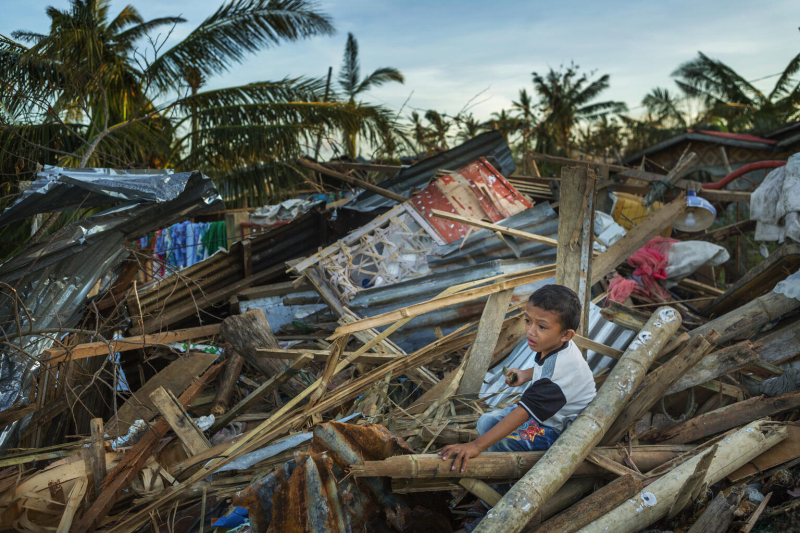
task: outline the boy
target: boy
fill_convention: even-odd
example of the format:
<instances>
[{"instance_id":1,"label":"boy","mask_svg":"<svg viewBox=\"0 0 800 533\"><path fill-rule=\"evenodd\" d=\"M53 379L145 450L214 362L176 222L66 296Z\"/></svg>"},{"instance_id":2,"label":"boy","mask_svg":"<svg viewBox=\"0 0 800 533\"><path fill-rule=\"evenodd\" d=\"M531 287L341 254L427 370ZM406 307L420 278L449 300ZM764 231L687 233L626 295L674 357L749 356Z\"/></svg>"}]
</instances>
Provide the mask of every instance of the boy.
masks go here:
<instances>
[{"instance_id":1,"label":"boy","mask_svg":"<svg viewBox=\"0 0 800 533\"><path fill-rule=\"evenodd\" d=\"M506 376L506 384L517 387L531 380L531 385L525 390L518 404L482 415L477 422L478 438L470 443L447 445L439 453L444 461L453 456L452 470L459 468L463 473L469 459L485 451L495 452L512 451L535 451L548 449L563 431L593 399L596 393L592 372L572 339L580 324L581 308L577 295L569 288L558 285L548 285L537 290L530 297L525 312L526 334L529 347L536 353L533 367L526 370L510 369Z\"/></svg>"}]
</instances>

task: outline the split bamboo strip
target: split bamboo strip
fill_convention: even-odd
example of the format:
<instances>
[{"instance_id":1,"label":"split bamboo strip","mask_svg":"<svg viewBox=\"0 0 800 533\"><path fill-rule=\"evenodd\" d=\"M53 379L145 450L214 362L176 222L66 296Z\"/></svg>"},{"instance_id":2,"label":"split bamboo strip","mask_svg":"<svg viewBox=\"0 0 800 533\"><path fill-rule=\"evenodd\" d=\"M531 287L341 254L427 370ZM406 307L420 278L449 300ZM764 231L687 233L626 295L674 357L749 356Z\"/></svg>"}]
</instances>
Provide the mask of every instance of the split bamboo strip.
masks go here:
<instances>
[{"instance_id":1,"label":"split bamboo strip","mask_svg":"<svg viewBox=\"0 0 800 533\"><path fill-rule=\"evenodd\" d=\"M704 455L712 452L709 450L678 466L649 485L631 501L623 504L580 530L581 533L604 533L610 531L621 533L640 531L667 514L680 494L684 485ZM782 425L760 419L749 424L718 443L717 450L709 467L704 481L710 485L714 484L786 438L787 430Z\"/></svg>"},{"instance_id":2,"label":"split bamboo strip","mask_svg":"<svg viewBox=\"0 0 800 533\"><path fill-rule=\"evenodd\" d=\"M564 483L600 440L622 410L644 377L649 367L678 328L681 322L680 316L673 308L661 307L654 313L617 363L594 399L545 454L542 460L527 473L482 520L475 531L479 533L519 532L539 513L542 506Z\"/></svg>"},{"instance_id":3,"label":"split bamboo strip","mask_svg":"<svg viewBox=\"0 0 800 533\"><path fill-rule=\"evenodd\" d=\"M556 247L558 243L556 239L533 234L527 232L474 219L443 211L436 209L432 209L431 211L435 217L470 225L479 228L499 232L506 235Z\"/></svg>"}]
</instances>

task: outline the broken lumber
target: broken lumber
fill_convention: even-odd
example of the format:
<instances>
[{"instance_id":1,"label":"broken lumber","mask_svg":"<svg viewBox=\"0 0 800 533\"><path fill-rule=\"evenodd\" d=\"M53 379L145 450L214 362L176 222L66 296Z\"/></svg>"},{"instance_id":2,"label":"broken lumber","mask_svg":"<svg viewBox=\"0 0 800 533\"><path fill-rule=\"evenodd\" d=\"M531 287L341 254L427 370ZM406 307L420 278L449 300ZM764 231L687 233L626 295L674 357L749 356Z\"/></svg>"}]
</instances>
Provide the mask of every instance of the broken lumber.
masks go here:
<instances>
[{"instance_id":1,"label":"broken lumber","mask_svg":"<svg viewBox=\"0 0 800 533\"><path fill-rule=\"evenodd\" d=\"M215 398L211 410L211 414L218 418L224 414L227 410L234 392L235 385L240 375L244 363L244 359L236 353L231 350L228 356L224 373L220 380Z\"/></svg>"},{"instance_id":2,"label":"broken lumber","mask_svg":"<svg viewBox=\"0 0 800 533\"><path fill-rule=\"evenodd\" d=\"M439 309L473 300L499 292L525 285L554 276L553 264L514 274L513 278L501 280L484 287L469 289L459 293L437 297L431 300L408 306L404 308L356 321L339 327L328 340L334 340L340 336L382 326L405 319L409 319Z\"/></svg>"},{"instance_id":3,"label":"broken lumber","mask_svg":"<svg viewBox=\"0 0 800 533\"><path fill-rule=\"evenodd\" d=\"M480 480L472 478L460 478L459 484L475 496L487 503L488 505L493 506L501 499L501 495L486 483Z\"/></svg>"},{"instance_id":4,"label":"broken lumber","mask_svg":"<svg viewBox=\"0 0 800 533\"><path fill-rule=\"evenodd\" d=\"M546 453L542 461L528 471L481 522L475 531L479 533L520 532L540 510L544 502L558 490L604 435L632 395L658 354L677 330L681 322L680 315L668 306L657 309L614 367L594 399L566 430ZM552 468L553 463L559 465L558 469Z\"/></svg>"},{"instance_id":5,"label":"broken lumber","mask_svg":"<svg viewBox=\"0 0 800 533\"><path fill-rule=\"evenodd\" d=\"M675 426L649 434L644 438L649 442L660 443L683 444L692 442L748 423L753 420L800 407L800 391L794 391L770 398L759 396L721 408L688 420Z\"/></svg>"},{"instance_id":6,"label":"broken lumber","mask_svg":"<svg viewBox=\"0 0 800 533\"><path fill-rule=\"evenodd\" d=\"M89 454L94 485L94 491L96 497L100 495L103 482L106 476L106 467L104 443L103 418L94 418L90 420L90 426L91 438Z\"/></svg>"},{"instance_id":7,"label":"broken lumber","mask_svg":"<svg viewBox=\"0 0 800 533\"><path fill-rule=\"evenodd\" d=\"M601 445L606 445L618 442L633 425L661 398L669 387L706 355L714 347L703 336L697 337L678 354L663 365L649 373L644 380L644 386L625 407L614 423L601 441Z\"/></svg>"},{"instance_id":8,"label":"broken lumber","mask_svg":"<svg viewBox=\"0 0 800 533\"><path fill-rule=\"evenodd\" d=\"M228 411L215 420L214 424L209 429L211 435L234 420L238 416L249 409L258 402L265 396L275 390L279 386L287 381L308 364L313 358L309 355L303 355L293 360L282 370L254 390Z\"/></svg>"},{"instance_id":9,"label":"broken lumber","mask_svg":"<svg viewBox=\"0 0 800 533\"><path fill-rule=\"evenodd\" d=\"M275 375L290 363L290 359L267 359L258 357L256 350L265 347L278 349L279 345L266 319L264 311L260 309L251 309L242 314L228 317L222 323L220 330L221 335L232 345L235 352L243 357L248 364L260 371L265 378L269 378ZM295 396L305 389L306 385L294 377L281 384L281 388L288 396Z\"/></svg>"},{"instance_id":10,"label":"broken lumber","mask_svg":"<svg viewBox=\"0 0 800 533\"><path fill-rule=\"evenodd\" d=\"M687 479L695 471L697 463L711 450L707 450L678 466L649 485L629 502L623 504L581 529L581 533L605 533L611 531L618 533L632 533L643 529L667 514L672 507ZM772 422L758 420L733 433L723 441L720 441L707 472L704 482L712 485L773 446L786 437L786 428Z\"/></svg>"},{"instance_id":11,"label":"broken lumber","mask_svg":"<svg viewBox=\"0 0 800 533\"><path fill-rule=\"evenodd\" d=\"M513 293L513 289L491 294L483 310L474 341L465 357L467 361L465 372L457 391L458 394L469 398L477 398L492 359L493 354L498 341L503 323L507 314Z\"/></svg>"},{"instance_id":12,"label":"broken lumber","mask_svg":"<svg viewBox=\"0 0 800 533\"><path fill-rule=\"evenodd\" d=\"M121 339L111 340L108 344L104 342L94 342L81 344L66 348L53 348L43 351L42 361L50 364L70 359L74 360L101 355L109 356L110 353L127 351L154 346L163 346L175 342L200 338L211 337L218 334L220 329L219 323L191 328L147 335L139 335Z\"/></svg>"},{"instance_id":13,"label":"broken lumber","mask_svg":"<svg viewBox=\"0 0 800 533\"><path fill-rule=\"evenodd\" d=\"M593 493L566 510L538 526L533 533L571 533L577 530L609 512L641 491L644 485L642 480L630 475L626 475L618 478Z\"/></svg>"},{"instance_id":14,"label":"broken lumber","mask_svg":"<svg viewBox=\"0 0 800 533\"><path fill-rule=\"evenodd\" d=\"M162 415L171 428L186 447L191 456L196 455L212 447L203 433L194 423L176 397L161 386L157 390L151 393L150 397L155 406Z\"/></svg>"},{"instance_id":15,"label":"broken lumber","mask_svg":"<svg viewBox=\"0 0 800 533\"><path fill-rule=\"evenodd\" d=\"M390 199L401 203L407 201L409 198L356 178L348 176L327 168L321 165L312 162L304 158L299 158L298 164L332 178L345 182L349 184L375 193Z\"/></svg>"},{"instance_id":16,"label":"broken lumber","mask_svg":"<svg viewBox=\"0 0 800 533\"><path fill-rule=\"evenodd\" d=\"M742 369L757 361L759 357L757 350L759 346L747 341L742 342L716 351L705 357L676 382L666 393L673 394L718 378L723 375Z\"/></svg>"},{"instance_id":17,"label":"broken lumber","mask_svg":"<svg viewBox=\"0 0 800 533\"><path fill-rule=\"evenodd\" d=\"M743 496L745 487L740 486L732 487L727 496L721 490L708 506L700 517L691 527L687 533L720 532L727 531L734 518L734 513L738 507Z\"/></svg>"},{"instance_id":18,"label":"broken lumber","mask_svg":"<svg viewBox=\"0 0 800 533\"><path fill-rule=\"evenodd\" d=\"M777 319L800 306L800 302L796 299L787 297L781 294L772 292L754 299L748 303L689 332L691 336L704 335L712 329L717 330L721 336L718 342L723 343L735 338L746 339L764 325Z\"/></svg>"},{"instance_id":19,"label":"broken lumber","mask_svg":"<svg viewBox=\"0 0 800 533\"><path fill-rule=\"evenodd\" d=\"M685 194L681 194L676 199L657 210L646 219L632 229L628 230L627 234L594 259L592 267L591 286L601 280L643 246L681 216L686 208Z\"/></svg>"},{"instance_id":20,"label":"broken lumber","mask_svg":"<svg viewBox=\"0 0 800 533\"><path fill-rule=\"evenodd\" d=\"M505 235L555 247L559 244L556 239L533 234L523 231L483 221L435 209L430 210L436 217L473 226L478 228L485 229Z\"/></svg>"}]
</instances>

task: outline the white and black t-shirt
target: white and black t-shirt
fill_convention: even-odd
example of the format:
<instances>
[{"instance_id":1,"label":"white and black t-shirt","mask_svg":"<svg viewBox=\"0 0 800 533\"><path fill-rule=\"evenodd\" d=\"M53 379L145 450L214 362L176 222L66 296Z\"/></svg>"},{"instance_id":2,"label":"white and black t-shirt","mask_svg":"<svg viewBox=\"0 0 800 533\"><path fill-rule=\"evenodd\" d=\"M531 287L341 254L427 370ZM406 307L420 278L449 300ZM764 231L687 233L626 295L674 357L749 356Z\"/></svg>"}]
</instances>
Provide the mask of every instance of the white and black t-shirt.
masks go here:
<instances>
[{"instance_id":1,"label":"white and black t-shirt","mask_svg":"<svg viewBox=\"0 0 800 533\"><path fill-rule=\"evenodd\" d=\"M558 433L562 432L594 398L596 394L595 384L591 370L577 346L571 341L569 341L543 359L541 353L536 353L531 383L522 396L519 403L539 424L550 427Z\"/></svg>"}]
</instances>

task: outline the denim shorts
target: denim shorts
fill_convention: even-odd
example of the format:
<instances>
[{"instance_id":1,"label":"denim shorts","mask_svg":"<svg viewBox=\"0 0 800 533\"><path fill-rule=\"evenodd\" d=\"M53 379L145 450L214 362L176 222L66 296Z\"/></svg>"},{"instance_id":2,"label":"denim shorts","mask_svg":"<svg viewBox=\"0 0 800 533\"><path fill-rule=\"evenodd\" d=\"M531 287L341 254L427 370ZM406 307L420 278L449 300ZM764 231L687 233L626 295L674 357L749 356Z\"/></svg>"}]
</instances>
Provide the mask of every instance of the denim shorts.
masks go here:
<instances>
[{"instance_id":1,"label":"denim shorts","mask_svg":"<svg viewBox=\"0 0 800 533\"><path fill-rule=\"evenodd\" d=\"M543 451L550 448L559 435L556 431L549 427L539 424L532 416L513 432L485 450L487 452L530 451ZM516 403L503 409L489 412L481 416L477 423L478 434L482 435L488 431L518 406Z\"/></svg>"}]
</instances>

